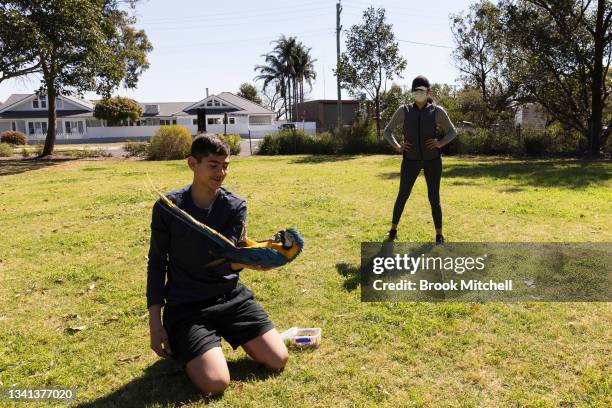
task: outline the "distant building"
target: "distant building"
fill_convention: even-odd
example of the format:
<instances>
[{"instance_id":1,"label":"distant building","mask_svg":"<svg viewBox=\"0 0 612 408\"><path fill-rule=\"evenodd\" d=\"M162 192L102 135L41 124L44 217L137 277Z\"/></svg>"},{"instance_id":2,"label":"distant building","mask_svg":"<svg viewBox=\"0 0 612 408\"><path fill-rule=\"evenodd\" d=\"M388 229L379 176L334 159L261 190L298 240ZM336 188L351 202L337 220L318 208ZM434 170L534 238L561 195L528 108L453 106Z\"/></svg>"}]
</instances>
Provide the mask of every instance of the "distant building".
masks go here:
<instances>
[{"instance_id":1,"label":"distant building","mask_svg":"<svg viewBox=\"0 0 612 408\"><path fill-rule=\"evenodd\" d=\"M338 119L337 106L337 100L322 99L309 101L298 104L298 113L299 119L308 122L316 122L316 128L317 132L328 131L336 127ZM342 100L342 121L344 125L352 125L356 118L360 101L356 100Z\"/></svg>"},{"instance_id":2,"label":"distant building","mask_svg":"<svg viewBox=\"0 0 612 408\"><path fill-rule=\"evenodd\" d=\"M546 125L548 119L548 115L542 105L535 103L526 103L518 107L515 117L515 125L519 125L523 128L527 128L543 129Z\"/></svg>"}]
</instances>

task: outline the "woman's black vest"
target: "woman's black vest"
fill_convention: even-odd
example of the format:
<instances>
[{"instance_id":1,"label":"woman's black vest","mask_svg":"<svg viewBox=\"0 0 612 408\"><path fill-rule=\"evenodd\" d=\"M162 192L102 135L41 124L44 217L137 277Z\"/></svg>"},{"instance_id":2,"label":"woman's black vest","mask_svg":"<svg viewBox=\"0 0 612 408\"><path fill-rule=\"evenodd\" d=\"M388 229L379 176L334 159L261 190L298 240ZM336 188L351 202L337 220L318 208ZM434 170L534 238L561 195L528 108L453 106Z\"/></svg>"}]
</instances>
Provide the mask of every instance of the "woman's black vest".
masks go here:
<instances>
[{"instance_id":1,"label":"woman's black vest","mask_svg":"<svg viewBox=\"0 0 612 408\"><path fill-rule=\"evenodd\" d=\"M404 105L404 140L411 144L409 151L403 154L404 159L409 160L431 160L440 158L440 149L428 149L425 143L429 139L436 139L436 123L435 119L436 111L436 106L428 102L422 109L418 109L415 104Z\"/></svg>"}]
</instances>

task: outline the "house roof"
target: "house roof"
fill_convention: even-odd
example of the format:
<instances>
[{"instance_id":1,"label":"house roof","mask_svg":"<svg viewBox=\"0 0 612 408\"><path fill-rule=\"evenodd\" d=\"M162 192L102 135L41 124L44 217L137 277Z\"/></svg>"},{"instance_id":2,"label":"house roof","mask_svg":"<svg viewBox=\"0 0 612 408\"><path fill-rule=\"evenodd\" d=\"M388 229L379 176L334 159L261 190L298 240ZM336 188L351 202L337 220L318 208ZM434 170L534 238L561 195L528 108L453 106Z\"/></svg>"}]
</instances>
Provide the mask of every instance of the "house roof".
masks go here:
<instances>
[{"instance_id":1,"label":"house roof","mask_svg":"<svg viewBox=\"0 0 612 408\"><path fill-rule=\"evenodd\" d=\"M254 102L229 92L223 92L216 96L221 99L242 109L252 114L274 114L276 113Z\"/></svg>"},{"instance_id":2,"label":"house roof","mask_svg":"<svg viewBox=\"0 0 612 408\"><path fill-rule=\"evenodd\" d=\"M3 107L7 107L20 101L24 100L34 94L11 94L8 98L2 105Z\"/></svg>"},{"instance_id":3,"label":"house roof","mask_svg":"<svg viewBox=\"0 0 612 408\"><path fill-rule=\"evenodd\" d=\"M3 103L5 104L0 104L0 110L6 109L21 102L26 100L34 95L34 92L29 94L14 94L10 95L8 99ZM69 101L84 107L86 111L87 110L93 110L94 108L93 104L89 101L77 97L71 96L61 95L62 98Z\"/></svg>"},{"instance_id":4,"label":"house roof","mask_svg":"<svg viewBox=\"0 0 612 408\"><path fill-rule=\"evenodd\" d=\"M274 115L274 112L256 103L229 92L223 92L217 95L211 95L186 107L187 110L192 110L199 106L203 105L210 99L217 99L228 104L229 105L236 108L236 112L246 113L252 115ZM220 113L222 108L212 108L214 109L218 109Z\"/></svg>"},{"instance_id":5,"label":"house roof","mask_svg":"<svg viewBox=\"0 0 612 408\"><path fill-rule=\"evenodd\" d=\"M193 102L147 102L138 104L142 107L143 113L142 117L157 117L155 116L168 117L182 113L184 109L193 104ZM145 105L159 105L159 113L155 114L145 114Z\"/></svg>"}]
</instances>

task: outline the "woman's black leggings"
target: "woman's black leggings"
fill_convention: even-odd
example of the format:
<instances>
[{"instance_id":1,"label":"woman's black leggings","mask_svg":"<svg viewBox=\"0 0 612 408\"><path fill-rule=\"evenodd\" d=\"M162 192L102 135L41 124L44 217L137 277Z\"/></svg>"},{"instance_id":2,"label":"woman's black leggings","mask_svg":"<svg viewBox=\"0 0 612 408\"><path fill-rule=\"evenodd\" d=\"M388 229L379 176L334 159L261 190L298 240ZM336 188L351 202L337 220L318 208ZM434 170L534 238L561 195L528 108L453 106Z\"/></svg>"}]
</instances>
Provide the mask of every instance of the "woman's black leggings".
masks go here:
<instances>
[{"instance_id":1,"label":"woman's black leggings","mask_svg":"<svg viewBox=\"0 0 612 408\"><path fill-rule=\"evenodd\" d=\"M416 160L403 160L401 166L400 185L398 194L394 205L392 223L398 224L405 206L407 200L410 195L413 186L422 167L423 168L427 185L429 202L431 206L431 210L435 228L442 228L442 211L440 201L440 183L442 171L442 163L441 158L437 159L420 161Z\"/></svg>"}]
</instances>

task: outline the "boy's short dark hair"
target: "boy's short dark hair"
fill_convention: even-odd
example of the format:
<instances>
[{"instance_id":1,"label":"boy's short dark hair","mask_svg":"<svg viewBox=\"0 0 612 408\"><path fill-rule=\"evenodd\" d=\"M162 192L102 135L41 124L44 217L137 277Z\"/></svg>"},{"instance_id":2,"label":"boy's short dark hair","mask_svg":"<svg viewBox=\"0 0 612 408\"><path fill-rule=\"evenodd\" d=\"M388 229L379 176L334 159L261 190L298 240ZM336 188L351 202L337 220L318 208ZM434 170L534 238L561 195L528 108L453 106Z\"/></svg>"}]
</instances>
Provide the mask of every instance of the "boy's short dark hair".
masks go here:
<instances>
[{"instance_id":1,"label":"boy's short dark hair","mask_svg":"<svg viewBox=\"0 0 612 408\"><path fill-rule=\"evenodd\" d=\"M209 155L226 156L230 156L230 149L226 141L216 135L208 134L202 134L195 137L191 145L190 155L196 159L198 163L205 157Z\"/></svg>"}]
</instances>

